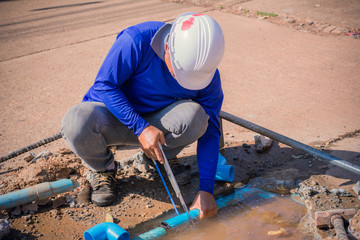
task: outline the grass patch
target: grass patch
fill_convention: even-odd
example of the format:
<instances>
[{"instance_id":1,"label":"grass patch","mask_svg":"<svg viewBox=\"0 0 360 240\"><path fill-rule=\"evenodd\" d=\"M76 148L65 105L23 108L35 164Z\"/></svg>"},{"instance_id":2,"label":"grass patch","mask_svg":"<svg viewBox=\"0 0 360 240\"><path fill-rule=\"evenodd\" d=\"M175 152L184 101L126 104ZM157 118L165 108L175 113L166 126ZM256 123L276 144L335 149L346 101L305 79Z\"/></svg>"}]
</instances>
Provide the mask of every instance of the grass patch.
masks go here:
<instances>
[{"instance_id":1,"label":"grass patch","mask_svg":"<svg viewBox=\"0 0 360 240\"><path fill-rule=\"evenodd\" d=\"M275 13L262 12L258 11L257 10L256 14L264 17L267 16L275 17L279 15Z\"/></svg>"},{"instance_id":2,"label":"grass patch","mask_svg":"<svg viewBox=\"0 0 360 240\"><path fill-rule=\"evenodd\" d=\"M245 14L249 12L251 10L245 9L243 9L243 13Z\"/></svg>"}]
</instances>

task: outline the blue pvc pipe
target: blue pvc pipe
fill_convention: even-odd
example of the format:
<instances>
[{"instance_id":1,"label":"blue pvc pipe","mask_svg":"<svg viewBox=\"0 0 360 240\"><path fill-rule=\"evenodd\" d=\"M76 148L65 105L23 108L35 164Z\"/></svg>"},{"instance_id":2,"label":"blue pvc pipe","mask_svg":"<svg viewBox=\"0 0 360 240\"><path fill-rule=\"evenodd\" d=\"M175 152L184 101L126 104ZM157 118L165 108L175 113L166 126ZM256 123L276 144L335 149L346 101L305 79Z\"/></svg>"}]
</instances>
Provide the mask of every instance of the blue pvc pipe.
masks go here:
<instances>
[{"instance_id":1,"label":"blue pvc pipe","mask_svg":"<svg viewBox=\"0 0 360 240\"><path fill-rule=\"evenodd\" d=\"M217 168L215 178L216 181L219 181L232 182L234 178L234 169L232 165L227 165L227 161L226 158L221 155L221 153L219 153L218 160Z\"/></svg>"},{"instance_id":2,"label":"blue pvc pipe","mask_svg":"<svg viewBox=\"0 0 360 240\"><path fill-rule=\"evenodd\" d=\"M223 208L237 202L252 202L271 198L276 195L265 191L258 188L245 187L243 188L234 190L234 193L224 196L219 197L216 201L219 209ZM152 240L160 238L166 234L166 229L163 227L158 227L133 238L133 240ZM186 213L180 215L169 219L163 222L166 227L173 228L180 225L190 221ZM192 218L195 219L199 218L200 212L197 208L189 212Z\"/></svg>"},{"instance_id":3,"label":"blue pvc pipe","mask_svg":"<svg viewBox=\"0 0 360 240\"><path fill-rule=\"evenodd\" d=\"M166 233L166 232L165 228L161 227L157 227L134 238L131 240L146 240L157 239L165 235Z\"/></svg>"},{"instance_id":4,"label":"blue pvc pipe","mask_svg":"<svg viewBox=\"0 0 360 240\"><path fill-rule=\"evenodd\" d=\"M55 195L65 192L70 191L78 187L80 185L74 180L66 179L62 179L54 182L47 182L43 183L21 190L5 194L0 196L0 210L7 209L21 205L48 198Z\"/></svg>"},{"instance_id":5,"label":"blue pvc pipe","mask_svg":"<svg viewBox=\"0 0 360 240\"><path fill-rule=\"evenodd\" d=\"M219 181L232 182L234 179L234 169L232 165L219 165L218 164L216 173L215 178L215 180Z\"/></svg>"},{"instance_id":6,"label":"blue pvc pipe","mask_svg":"<svg viewBox=\"0 0 360 240\"><path fill-rule=\"evenodd\" d=\"M237 202L255 202L261 200L272 198L276 196L275 194L259 189L259 188L247 186L248 187L240 188L242 189L237 189L232 193L228 195L223 196L217 199L216 202L218 206L219 209L223 208Z\"/></svg>"},{"instance_id":7,"label":"blue pvc pipe","mask_svg":"<svg viewBox=\"0 0 360 240\"><path fill-rule=\"evenodd\" d=\"M173 228L187 222L189 222L189 217L187 213L184 213L169 219L163 222L164 223L165 223L167 227ZM191 219L198 219L200 215L200 211L198 209L194 209L188 212L190 213Z\"/></svg>"},{"instance_id":8,"label":"blue pvc pipe","mask_svg":"<svg viewBox=\"0 0 360 240\"><path fill-rule=\"evenodd\" d=\"M118 225L114 223L108 222L105 222L98 224L84 232L84 239L87 240L130 240L130 234Z\"/></svg>"},{"instance_id":9,"label":"blue pvc pipe","mask_svg":"<svg viewBox=\"0 0 360 240\"><path fill-rule=\"evenodd\" d=\"M218 166L221 165L226 165L227 163L227 161L225 157L221 155L223 154L219 153L218 160Z\"/></svg>"}]
</instances>

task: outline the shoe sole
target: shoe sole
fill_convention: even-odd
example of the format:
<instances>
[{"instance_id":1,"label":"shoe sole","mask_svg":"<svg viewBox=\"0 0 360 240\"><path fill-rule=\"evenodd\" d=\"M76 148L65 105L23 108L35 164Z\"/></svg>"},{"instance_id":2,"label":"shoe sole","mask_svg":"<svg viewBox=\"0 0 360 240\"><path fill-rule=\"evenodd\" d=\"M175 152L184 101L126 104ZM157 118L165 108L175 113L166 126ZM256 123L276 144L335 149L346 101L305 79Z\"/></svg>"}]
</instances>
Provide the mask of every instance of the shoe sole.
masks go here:
<instances>
[{"instance_id":1,"label":"shoe sole","mask_svg":"<svg viewBox=\"0 0 360 240\"><path fill-rule=\"evenodd\" d=\"M92 200L91 199L92 203L93 203L98 206L103 207L111 205L115 200L117 198L113 197L115 198L106 202L99 202Z\"/></svg>"},{"instance_id":2,"label":"shoe sole","mask_svg":"<svg viewBox=\"0 0 360 240\"><path fill-rule=\"evenodd\" d=\"M175 176L175 178L178 184L182 186L188 184L192 183L191 182L191 178L190 171L188 170L185 171Z\"/></svg>"}]
</instances>

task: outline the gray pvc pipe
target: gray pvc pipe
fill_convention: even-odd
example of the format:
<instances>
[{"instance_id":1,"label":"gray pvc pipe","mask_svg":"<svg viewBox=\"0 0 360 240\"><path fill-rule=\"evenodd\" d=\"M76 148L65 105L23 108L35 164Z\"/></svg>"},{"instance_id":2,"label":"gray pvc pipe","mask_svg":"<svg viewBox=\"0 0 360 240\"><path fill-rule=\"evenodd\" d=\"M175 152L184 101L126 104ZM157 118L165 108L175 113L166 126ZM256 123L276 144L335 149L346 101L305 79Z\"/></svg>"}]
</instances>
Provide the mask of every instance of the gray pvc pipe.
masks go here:
<instances>
[{"instance_id":1,"label":"gray pvc pipe","mask_svg":"<svg viewBox=\"0 0 360 240\"><path fill-rule=\"evenodd\" d=\"M220 118L224 119L238 125L253 131L287 145L292 147L303 151L311 155L328 161L332 164L352 172L356 174L360 175L360 167L356 165L323 152L309 146L287 137L255 124L228 113L221 111Z\"/></svg>"}]
</instances>

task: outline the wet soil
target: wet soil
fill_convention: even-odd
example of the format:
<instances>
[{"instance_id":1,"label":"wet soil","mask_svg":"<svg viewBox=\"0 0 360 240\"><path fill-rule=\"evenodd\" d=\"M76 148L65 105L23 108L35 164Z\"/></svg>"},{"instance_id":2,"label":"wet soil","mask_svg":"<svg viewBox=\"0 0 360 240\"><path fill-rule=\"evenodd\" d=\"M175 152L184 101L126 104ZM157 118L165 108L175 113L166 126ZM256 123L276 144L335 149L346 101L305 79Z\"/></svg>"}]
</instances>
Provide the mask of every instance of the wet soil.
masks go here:
<instances>
[{"instance_id":1,"label":"wet soil","mask_svg":"<svg viewBox=\"0 0 360 240\"><path fill-rule=\"evenodd\" d=\"M169 232L164 239L169 239L174 240L179 239L197 239L201 240L224 239L232 240L261 239L280 239L304 240L313 239L297 229L297 225L306 213L306 208L302 205L295 202L288 196L282 197L279 196L269 200L256 201L256 203L244 204L241 202L227 208L221 210L216 217L197 224L193 226L189 224Z\"/></svg>"},{"instance_id":2,"label":"wet soil","mask_svg":"<svg viewBox=\"0 0 360 240\"><path fill-rule=\"evenodd\" d=\"M131 158L116 159L119 163L117 178L118 182L118 199L109 207L99 207L89 202L89 186L86 179L87 171L82 165L80 159L68 149L61 149L57 152L48 154L35 162L22 160L23 165L16 171L7 171L3 168L1 174L1 194L25 188L44 181L52 181L62 178L76 179L81 186L72 192L61 194L41 203L36 203L36 208L28 206L1 211L1 217L10 219L12 231L5 239L51 239L55 238L68 239L81 239L84 231L99 223L104 222L108 214L112 217L114 222L130 232L132 237L150 229L175 214L167 194L155 169ZM288 194L296 189L303 180L313 182L312 178L331 189L341 186L350 192L355 181L334 178L322 177L329 168L328 164L277 142L273 142L272 146L263 153L257 153L254 142L235 142L231 134L225 132L225 148L221 151L227 162L235 167L235 178L233 183L216 182L215 195L224 194L240 184L250 183L265 190L281 194ZM190 205L197 191L198 177L195 155L181 153L180 161L184 164L191 166L192 176L192 183L181 187L182 192L188 205ZM315 200L319 202L323 209L338 207L347 207L360 208L359 200L354 197L349 201L342 199L342 205L335 205L325 196L319 195ZM138 152L138 149L123 149L114 151L128 151L132 154ZM191 152L196 146L191 146L184 152ZM268 228L267 231L277 231L281 229ZM176 201L177 207L181 209L178 201ZM25 181L27 176L30 181ZM277 207L282 208L281 204Z\"/></svg>"}]
</instances>

